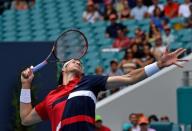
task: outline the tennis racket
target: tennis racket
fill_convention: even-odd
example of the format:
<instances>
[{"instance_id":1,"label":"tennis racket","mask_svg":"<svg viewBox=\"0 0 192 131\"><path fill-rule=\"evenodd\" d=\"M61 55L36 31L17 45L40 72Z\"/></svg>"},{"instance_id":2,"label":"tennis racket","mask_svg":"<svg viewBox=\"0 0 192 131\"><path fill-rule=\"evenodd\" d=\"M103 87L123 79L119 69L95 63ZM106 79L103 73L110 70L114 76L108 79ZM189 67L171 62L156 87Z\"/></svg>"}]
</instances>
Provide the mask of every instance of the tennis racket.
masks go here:
<instances>
[{"instance_id":1,"label":"tennis racket","mask_svg":"<svg viewBox=\"0 0 192 131\"><path fill-rule=\"evenodd\" d=\"M83 33L76 29L69 29L61 34L55 41L51 51L44 61L32 68L32 71L35 72L36 72L42 68L46 65L51 62L65 62L72 59L79 59L85 55L87 51L88 47L88 43L87 39ZM52 57L53 55L53 59Z\"/></svg>"}]
</instances>

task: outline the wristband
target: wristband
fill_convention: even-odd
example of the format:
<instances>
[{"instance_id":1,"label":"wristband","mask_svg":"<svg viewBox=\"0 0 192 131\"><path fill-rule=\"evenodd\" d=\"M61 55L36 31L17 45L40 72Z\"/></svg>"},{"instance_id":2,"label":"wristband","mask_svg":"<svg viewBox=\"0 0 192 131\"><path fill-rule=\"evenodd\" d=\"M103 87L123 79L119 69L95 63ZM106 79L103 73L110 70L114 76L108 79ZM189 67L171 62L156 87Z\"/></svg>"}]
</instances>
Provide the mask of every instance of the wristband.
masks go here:
<instances>
[{"instance_id":1,"label":"wristband","mask_svg":"<svg viewBox=\"0 0 192 131\"><path fill-rule=\"evenodd\" d=\"M20 100L20 102L24 103L28 104L26 103L31 103L31 90L29 89L21 89Z\"/></svg>"},{"instance_id":2,"label":"wristband","mask_svg":"<svg viewBox=\"0 0 192 131\"><path fill-rule=\"evenodd\" d=\"M145 73L148 77L149 77L158 72L160 69L157 64L157 62L153 63L144 67Z\"/></svg>"}]
</instances>

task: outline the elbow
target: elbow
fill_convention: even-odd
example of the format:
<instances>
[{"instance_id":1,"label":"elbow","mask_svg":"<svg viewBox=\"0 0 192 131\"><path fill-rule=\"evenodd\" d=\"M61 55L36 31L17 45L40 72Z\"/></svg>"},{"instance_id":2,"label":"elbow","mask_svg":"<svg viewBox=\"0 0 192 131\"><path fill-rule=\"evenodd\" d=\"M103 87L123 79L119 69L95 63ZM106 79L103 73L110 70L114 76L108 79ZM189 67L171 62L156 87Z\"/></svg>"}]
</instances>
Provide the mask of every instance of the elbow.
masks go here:
<instances>
[{"instance_id":1,"label":"elbow","mask_svg":"<svg viewBox=\"0 0 192 131\"><path fill-rule=\"evenodd\" d=\"M21 123L23 126L28 126L26 122L22 120Z\"/></svg>"},{"instance_id":2,"label":"elbow","mask_svg":"<svg viewBox=\"0 0 192 131\"><path fill-rule=\"evenodd\" d=\"M23 126L27 126L32 125L25 119L21 119L21 123Z\"/></svg>"}]
</instances>

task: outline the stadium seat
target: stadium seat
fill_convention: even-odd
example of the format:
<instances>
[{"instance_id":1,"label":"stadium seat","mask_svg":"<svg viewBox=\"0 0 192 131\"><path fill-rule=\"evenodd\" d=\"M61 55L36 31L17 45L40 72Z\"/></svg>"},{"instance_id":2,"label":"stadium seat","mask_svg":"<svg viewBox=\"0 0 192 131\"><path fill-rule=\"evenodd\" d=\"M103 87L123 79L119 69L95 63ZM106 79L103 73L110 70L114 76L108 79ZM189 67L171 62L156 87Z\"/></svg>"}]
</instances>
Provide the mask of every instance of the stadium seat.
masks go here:
<instances>
[{"instance_id":1,"label":"stadium seat","mask_svg":"<svg viewBox=\"0 0 192 131\"><path fill-rule=\"evenodd\" d=\"M172 131L182 131L180 126L177 124L173 124Z\"/></svg>"},{"instance_id":2,"label":"stadium seat","mask_svg":"<svg viewBox=\"0 0 192 131\"><path fill-rule=\"evenodd\" d=\"M173 127L173 123L167 122L154 122L150 124L150 127L156 130L157 131L172 131Z\"/></svg>"}]
</instances>

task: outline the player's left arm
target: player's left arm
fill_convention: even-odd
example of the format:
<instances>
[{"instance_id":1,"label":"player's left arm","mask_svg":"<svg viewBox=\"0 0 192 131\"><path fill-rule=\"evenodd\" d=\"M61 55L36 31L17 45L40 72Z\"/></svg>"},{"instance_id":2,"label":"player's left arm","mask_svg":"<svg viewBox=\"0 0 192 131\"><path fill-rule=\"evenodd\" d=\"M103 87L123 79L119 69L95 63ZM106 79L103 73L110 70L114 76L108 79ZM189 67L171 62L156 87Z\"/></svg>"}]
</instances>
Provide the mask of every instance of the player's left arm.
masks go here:
<instances>
[{"instance_id":1,"label":"player's left arm","mask_svg":"<svg viewBox=\"0 0 192 131\"><path fill-rule=\"evenodd\" d=\"M112 76L107 79L106 88L109 89L116 87L118 87L130 85L134 84L156 73L161 69L165 67L167 67L173 65L173 64L179 67L183 67L180 65L176 63L178 62L187 61L189 60L178 59L178 56L185 52L185 49L181 48L180 48L173 52L168 53L168 47L165 52L163 54L161 58L156 62L152 64L145 66L145 67L134 70L129 73L125 75L119 76Z\"/></svg>"}]
</instances>

